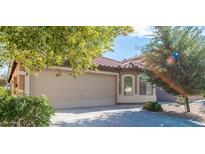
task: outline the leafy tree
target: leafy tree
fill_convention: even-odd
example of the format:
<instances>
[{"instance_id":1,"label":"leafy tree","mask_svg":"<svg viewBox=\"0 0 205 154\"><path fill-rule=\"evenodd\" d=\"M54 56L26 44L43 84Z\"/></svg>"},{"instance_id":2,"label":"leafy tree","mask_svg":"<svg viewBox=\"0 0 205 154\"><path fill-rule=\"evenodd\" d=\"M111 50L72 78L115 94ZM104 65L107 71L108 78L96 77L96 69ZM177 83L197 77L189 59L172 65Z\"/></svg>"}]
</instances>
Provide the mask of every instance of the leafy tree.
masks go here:
<instances>
[{"instance_id":1,"label":"leafy tree","mask_svg":"<svg viewBox=\"0 0 205 154\"><path fill-rule=\"evenodd\" d=\"M26 71L29 73L33 71L39 71L45 68L55 65L62 65L66 63L72 67L74 76L82 71L94 68L93 60L101 55L105 52L112 50L113 42L115 38L119 35L126 35L134 30L130 27L122 26L51 26L53 27L45 26L25 26L15 27L8 26L4 27L0 27L0 66L10 61L15 61L19 62L24 66Z\"/></svg>"},{"instance_id":2,"label":"leafy tree","mask_svg":"<svg viewBox=\"0 0 205 154\"><path fill-rule=\"evenodd\" d=\"M144 50L143 50L148 60L153 63L161 69L167 72L170 77L176 81L176 83L182 87L188 95L199 95L205 93L205 37L203 34L203 27L153 27L153 37L148 45L145 46ZM180 95L166 84L152 73L150 72L145 72L152 77L151 78L152 82L159 86L164 88L167 92L176 95ZM179 60L172 64L173 65L168 65L166 60L170 55L173 51L177 51L179 54ZM187 111L190 112L188 101L188 97L185 97L185 102Z\"/></svg>"}]
</instances>

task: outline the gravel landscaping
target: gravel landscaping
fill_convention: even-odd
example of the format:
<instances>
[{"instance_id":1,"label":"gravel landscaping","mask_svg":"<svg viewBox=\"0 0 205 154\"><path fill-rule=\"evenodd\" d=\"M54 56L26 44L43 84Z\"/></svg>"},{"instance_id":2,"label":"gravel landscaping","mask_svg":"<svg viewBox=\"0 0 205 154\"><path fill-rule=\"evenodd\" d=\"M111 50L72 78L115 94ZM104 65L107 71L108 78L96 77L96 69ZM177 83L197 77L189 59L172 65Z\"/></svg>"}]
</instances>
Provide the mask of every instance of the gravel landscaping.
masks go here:
<instances>
[{"instance_id":1,"label":"gravel landscaping","mask_svg":"<svg viewBox=\"0 0 205 154\"><path fill-rule=\"evenodd\" d=\"M191 111L190 113L186 113L185 110L184 105L182 105L175 103L166 103L162 104L163 109L166 111L165 114L176 117L180 117L182 118L189 119L200 122L205 123L205 101L201 100L202 101L196 101L192 103L190 103L190 107Z\"/></svg>"}]
</instances>

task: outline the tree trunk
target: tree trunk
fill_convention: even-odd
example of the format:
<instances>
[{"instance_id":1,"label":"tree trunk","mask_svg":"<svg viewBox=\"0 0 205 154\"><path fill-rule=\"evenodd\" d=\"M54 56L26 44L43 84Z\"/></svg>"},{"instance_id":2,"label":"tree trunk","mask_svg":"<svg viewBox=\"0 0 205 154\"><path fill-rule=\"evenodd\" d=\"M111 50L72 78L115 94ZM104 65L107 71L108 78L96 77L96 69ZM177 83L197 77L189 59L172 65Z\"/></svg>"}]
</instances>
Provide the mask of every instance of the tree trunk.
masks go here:
<instances>
[{"instance_id":1,"label":"tree trunk","mask_svg":"<svg viewBox=\"0 0 205 154\"><path fill-rule=\"evenodd\" d=\"M185 102L184 103L186 112L190 112L189 100L188 97L185 97Z\"/></svg>"}]
</instances>

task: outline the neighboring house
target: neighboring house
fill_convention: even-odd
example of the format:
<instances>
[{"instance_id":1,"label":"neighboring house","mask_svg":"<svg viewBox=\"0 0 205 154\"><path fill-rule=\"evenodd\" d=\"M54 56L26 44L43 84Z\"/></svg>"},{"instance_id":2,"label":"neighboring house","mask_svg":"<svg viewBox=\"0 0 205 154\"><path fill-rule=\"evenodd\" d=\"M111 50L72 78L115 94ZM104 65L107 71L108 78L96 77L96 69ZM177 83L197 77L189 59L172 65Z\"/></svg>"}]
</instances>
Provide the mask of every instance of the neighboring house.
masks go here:
<instances>
[{"instance_id":1,"label":"neighboring house","mask_svg":"<svg viewBox=\"0 0 205 154\"><path fill-rule=\"evenodd\" d=\"M99 57L94 61L98 66L99 71L91 70L84 74L77 77L78 78L73 78L71 74L71 68L65 65L60 67L56 66L46 69L41 72L39 72L38 76L32 75L26 75L23 68L17 62L13 62L12 66L9 70L9 79L8 81L12 90L14 94L18 94L20 88L25 94L33 96L46 95L50 100L52 105L55 109L70 108L74 107L97 106L113 105L119 103L141 103L149 101L157 101L155 89L150 82L147 82L147 78L142 72L143 66L141 63L141 58L139 55L138 57L134 57L122 62L103 57ZM58 77L55 76L60 71L62 75Z\"/></svg>"},{"instance_id":2,"label":"neighboring house","mask_svg":"<svg viewBox=\"0 0 205 154\"><path fill-rule=\"evenodd\" d=\"M177 101L177 97L173 95L167 93L164 89L160 87L156 87L156 91L157 101L162 102L176 102Z\"/></svg>"},{"instance_id":3,"label":"neighboring house","mask_svg":"<svg viewBox=\"0 0 205 154\"><path fill-rule=\"evenodd\" d=\"M178 97L171 94L168 94L164 89L160 87L156 87L156 91L157 101L163 103L169 103L178 102L181 100L177 98ZM204 98L203 96L197 95L191 95L193 96L189 96L189 100L190 102L194 102L198 100L203 100Z\"/></svg>"}]
</instances>

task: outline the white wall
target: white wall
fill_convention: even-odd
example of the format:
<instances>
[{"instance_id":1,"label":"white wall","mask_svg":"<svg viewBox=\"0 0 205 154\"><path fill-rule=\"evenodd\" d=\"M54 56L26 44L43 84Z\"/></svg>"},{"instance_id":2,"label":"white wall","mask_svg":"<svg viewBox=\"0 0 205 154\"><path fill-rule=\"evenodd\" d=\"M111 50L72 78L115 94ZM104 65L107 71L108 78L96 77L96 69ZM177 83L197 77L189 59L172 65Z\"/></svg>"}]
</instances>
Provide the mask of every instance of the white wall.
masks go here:
<instances>
[{"instance_id":1,"label":"white wall","mask_svg":"<svg viewBox=\"0 0 205 154\"><path fill-rule=\"evenodd\" d=\"M137 95L129 96L119 95L118 98L118 103L143 103L149 101L154 101L158 100L156 99L156 95L149 95L151 96L143 95Z\"/></svg>"}]
</instances>

